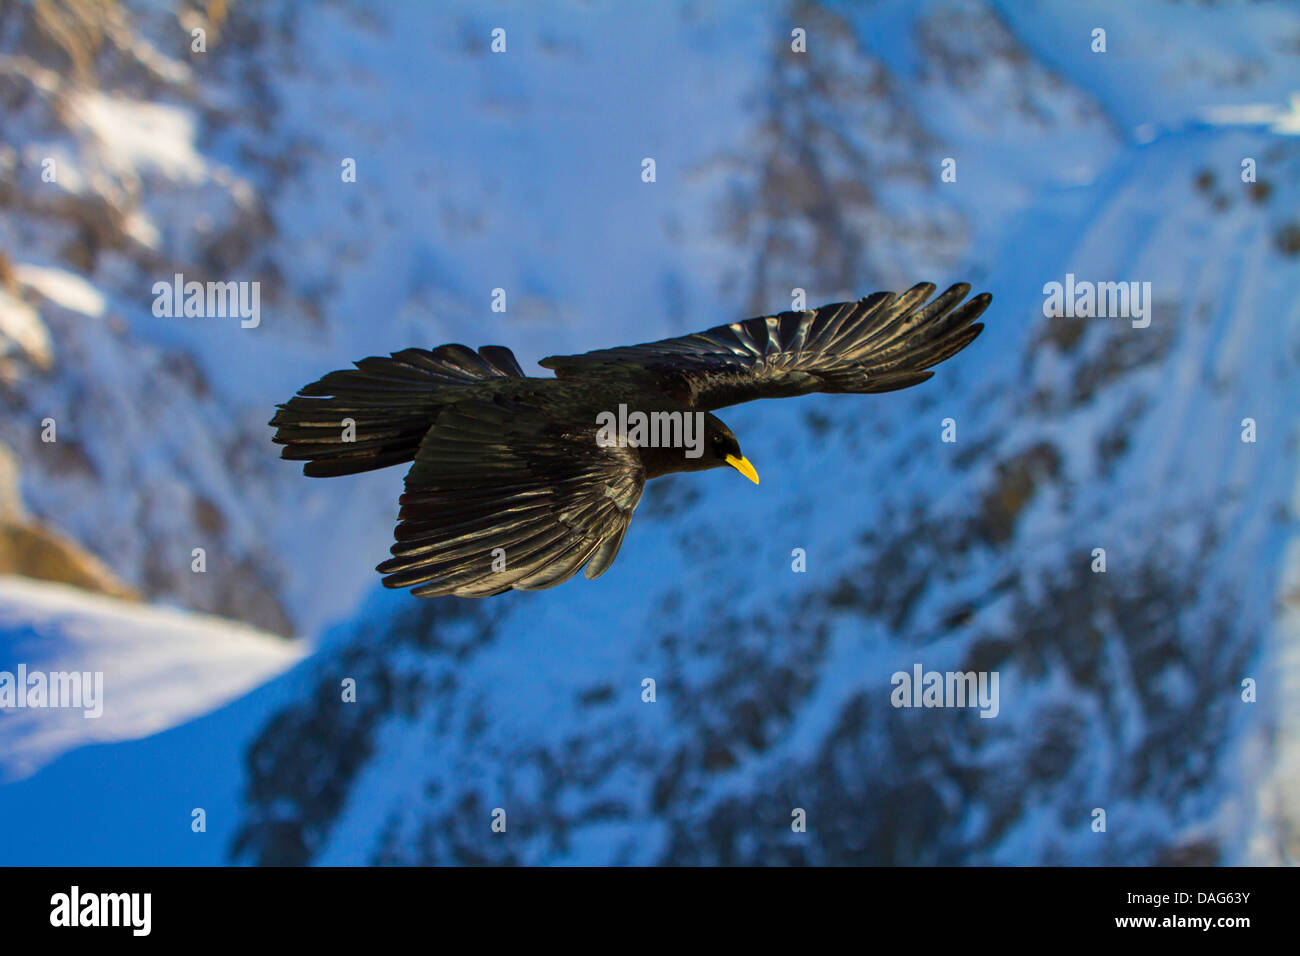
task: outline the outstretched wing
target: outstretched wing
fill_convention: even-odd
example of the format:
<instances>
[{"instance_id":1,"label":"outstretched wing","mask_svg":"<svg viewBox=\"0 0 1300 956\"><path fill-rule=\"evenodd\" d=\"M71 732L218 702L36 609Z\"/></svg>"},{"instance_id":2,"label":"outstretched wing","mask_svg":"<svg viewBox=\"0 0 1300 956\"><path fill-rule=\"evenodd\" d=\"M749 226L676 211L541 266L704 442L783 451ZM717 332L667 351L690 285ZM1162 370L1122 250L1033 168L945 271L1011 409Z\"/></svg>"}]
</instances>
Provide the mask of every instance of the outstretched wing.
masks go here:
<instances>
[{"instance_id":1,"label":"outstretched wing","mask_svg":"<svg viewBox=\"0 0 1300 956\"><path fill-rule=\"evenodd\" d=\"M493 379L525 377L512 352L501 346L483 346L476 353L463 345L449 344L430 351L411 347L388 357L370 357L353 363L357 368L335 371L300 389L297 395L281 405L269 424L278 429L271 441L284 446L281 458L305 462L304 474L315 477L347 475L411 461L436 415L446 389ZM354 433L344 438L344 425L350 422Z\"/></svg>"},{"instance_id":2,"label":"outstretched wing","mask_svg":"<svg viewBox=\"0 0 1300 956\"><path fill-rule=\"evenodd\" d=\"M644 469L633 448L599 446L594 425L557 424L537 409L498 398L458 402L443 409L419 449L405 482L391 559L378 566L387 587L414 587L416 597L440 595L487 596L513 589L542 589L566 581L585 565L588 579L601 575L613 563L645 483Z\"/></svg>"},{"instance_id":3,"label":"outstretched wing","mask_svg":"<svg viewBox=\"0 0 1300 956\"><path fill-rule=\"evenodd\" d=\"M880 292L855 302L828 305L813 311L791 312L724 325L700 333L644 344L543 359L540 364L561 378L589 374L603 367L641 367L655 374L682 400L707 411L752 400L824 392L855 393L885 392L917 384L934 375L929 369L967 346L984 327L974 323L992 299L986 292L963 303L970 287L962 282L927 302L936 286L924 282L900 295Z\"/></svg>"}]
</instances>

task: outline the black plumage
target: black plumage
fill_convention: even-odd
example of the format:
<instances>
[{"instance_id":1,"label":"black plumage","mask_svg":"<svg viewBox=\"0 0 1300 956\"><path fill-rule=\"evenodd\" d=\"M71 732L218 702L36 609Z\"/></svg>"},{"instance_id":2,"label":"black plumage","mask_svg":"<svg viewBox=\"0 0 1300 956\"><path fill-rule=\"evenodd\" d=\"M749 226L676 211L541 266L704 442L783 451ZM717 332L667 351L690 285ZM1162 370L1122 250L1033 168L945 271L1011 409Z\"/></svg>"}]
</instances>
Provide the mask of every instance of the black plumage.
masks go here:
<instances>
[{"instance_id":1,"label":"black plumage","mask_svg":"<svg viewBox=\"0 0 1300 956\"><path fill-rule=\"evenodd\" d=\"M323 477L352 474L410 461L390 559L377 567L389 587L413 587L413 594L478 596L557 585L582 569L593 579L613 564L646 481L660 475L729 465L758 481L731 430L710 412L739 402L820 392L857 393L887 392L924 382L932 367L967 346L984 327L974 322L991 301L986 293L964 301L970 286L957 284L931 300L935 287L926 282L900 295L878 293L858 301L742 321L683 337L542 360L556 378L527 378L510 351L500 346L412 349L356 362L356 368L331 372L282 405L271 422L284 459L303 461L305 475ZM700 414L703 426L698 458L686 447L632 443L599 441L598 419L621 407L649 415Z\"/></svg>"}]
</instances>

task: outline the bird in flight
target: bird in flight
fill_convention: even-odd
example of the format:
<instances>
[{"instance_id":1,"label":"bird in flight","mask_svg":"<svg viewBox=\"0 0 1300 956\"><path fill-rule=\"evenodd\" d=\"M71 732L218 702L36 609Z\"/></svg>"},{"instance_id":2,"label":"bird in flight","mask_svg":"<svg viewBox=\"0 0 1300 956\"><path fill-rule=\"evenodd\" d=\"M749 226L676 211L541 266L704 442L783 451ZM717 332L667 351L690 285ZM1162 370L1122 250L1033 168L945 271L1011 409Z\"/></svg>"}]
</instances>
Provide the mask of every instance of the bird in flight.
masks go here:
<instances>
[{"instance_id":1,"label":"bird in flight","mask_svg":"<svg viewBox=\"0 0 1300 956\"><path fill-rule=\"evenodd\" d=\"M284 459L302 461L308 477L342 476L412 462L405 481L390 559L377 566L386 587L412 587L414 596L480 596L553 587L584 569L594 580L613 564L646 482L663 475L730 466L756 483L760 480L733 433L712 411L756 399L824 393L884 393L922 383L934 374L929 369L967 346L984 327L976 321L992 299L986 292L965 301L970 286L960 283L931 299L936 286L924 282L899 295L879 292L859 300L742 321L682 337L541 360L555 378L526 377L510 350L501 346L416 348L362 360L300 389L270 420Z\"/></svg>"}]
</instances>

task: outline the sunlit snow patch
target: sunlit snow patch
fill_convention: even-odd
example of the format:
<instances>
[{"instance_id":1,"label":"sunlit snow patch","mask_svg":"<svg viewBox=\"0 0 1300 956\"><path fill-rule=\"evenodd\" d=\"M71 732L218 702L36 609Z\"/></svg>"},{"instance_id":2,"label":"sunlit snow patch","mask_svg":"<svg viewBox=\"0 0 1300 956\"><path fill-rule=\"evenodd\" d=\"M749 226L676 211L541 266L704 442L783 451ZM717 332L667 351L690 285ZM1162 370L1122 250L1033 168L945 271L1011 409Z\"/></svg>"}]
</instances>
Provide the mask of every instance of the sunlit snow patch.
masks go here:
<instances>
[{"instance_id":1,"label":"sunlit snow patch","mask_svg":"<svg viewBox=\"0 0 1300 956\"><path fill-rule=\"evenodd\" d=\"M160 732L216 708L291 667L305 655L304 643L288 641L237 622L89 594L71 587L13 577L0 577L0 680L17 674L20 663L27 673L103 673L102 716L88 718L82 708L25 707L0 709L0 780L27 776L62 753L84 745L138 738Z\"/></svg>"},{"instance_id":2,"label":"sunlit snow patch","mask_svg":"<svg viewBox=\"0 0 1300 956\"><path fill-rule=\"evenodd\" d=\"M1230 126L1267 126L1272 132L1284 135L1300 135L1300 93L1292 93L1288 105L1282 106L1271 104L1249 104L1214 107L1207 111L1206 118L1211 124Z\"/></svg>"}]
</instances>

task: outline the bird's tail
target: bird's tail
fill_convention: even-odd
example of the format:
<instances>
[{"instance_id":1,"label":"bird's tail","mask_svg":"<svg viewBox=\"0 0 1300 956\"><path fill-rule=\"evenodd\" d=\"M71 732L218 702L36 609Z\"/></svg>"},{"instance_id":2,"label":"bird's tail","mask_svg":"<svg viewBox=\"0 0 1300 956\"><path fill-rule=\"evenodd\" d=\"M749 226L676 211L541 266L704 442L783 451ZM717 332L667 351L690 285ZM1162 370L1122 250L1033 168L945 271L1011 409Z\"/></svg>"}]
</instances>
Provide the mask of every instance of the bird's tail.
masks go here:
<instances>
[{"instance_id":1,"label":"bird's tail","mask_svg":"<svg viewBox=\"0 0 1300 956\"><path fill-rule=\"evenodd\" d=\"M413 460L420 444L446 400L446 389L496 378L525 377L511 351L501 346L484 346L476 352L462 345L445 345L431 351L411 348L385 357L370 357L355 363L357 368L335 371L300 390L296 396L280 406L269 424L277 429L272 441L283 446L281 458L304 462L304 474L315 477L330 477L374 470Z\"/></svg>"}]
</instances>

